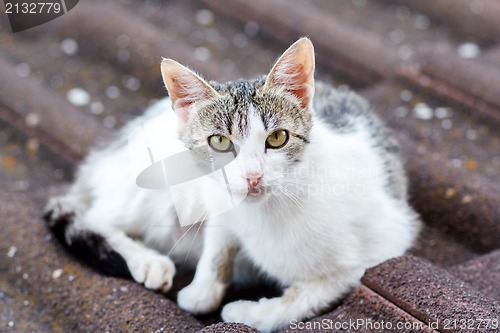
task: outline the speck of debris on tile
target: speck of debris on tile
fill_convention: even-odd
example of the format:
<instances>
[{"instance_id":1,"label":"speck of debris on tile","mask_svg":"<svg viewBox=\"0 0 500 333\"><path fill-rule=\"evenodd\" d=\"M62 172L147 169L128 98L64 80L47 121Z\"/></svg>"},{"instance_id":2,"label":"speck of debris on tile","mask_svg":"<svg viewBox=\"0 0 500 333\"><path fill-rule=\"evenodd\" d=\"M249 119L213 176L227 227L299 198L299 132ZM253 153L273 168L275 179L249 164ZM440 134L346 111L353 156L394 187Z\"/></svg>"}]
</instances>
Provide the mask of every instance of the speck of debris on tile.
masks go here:
<instances>
[{"instance_id":1,"label":"speck of debris on tile","mask_svg":"<svg viewBox=\"0 0 500 333\"><path fill-rule=\"evenodd\" d=\"M398 45L404 42L405 40L405 35L403 31L399 29L395 29L395 30L390 31L387 37L388 37L388 40L394 45Z\"/></svg>"},{"instance_id":2,"label":"speck of debris on tile","mask_svg":"<svg viewBox=\"0 0 500 333\"><path fill-rule=\"evenodd\" d=\"M7 254L8 257L10 258L14 257L17 252L17 248L15 246L11 246L8 251Z\"/></svg>"},{"instance_id":3,"label":"speck of debris on tile","mask_svg":"<svg viewBox=\"0 0 500 333\"><path fill-rule=\"evenodd\" d=\"M466 135L467 139L471 140L475 140L477 137L477 133L476 131L472 129L468 129L466 132Z\"/></svg>"},{"instance_id":4,"label":"speck of debris on tile","mask_svg":"<svg viewBox=\"0 0 500 333\"><path fill-rule=\"evenodd\" d=\"M457 51L460 57L467 59L475 58L478 57L481 51L479 46L475 43L471 42L461 44L458 48Z\"/></svg>"},{"instance_id":5,"label":"speck of debris on tile","mask_svg":"<svg viewBox=\"0 0 500 333\"><path fill-rule=\"evenodd\" d=\"M90 105L90 110L92 114L99 115L103 113L104 109L104 105L100 102L95 101L97 102L92 102Z\"/></svg>"},{"instance_id":6,"label":"speck of debris on tile","mask_svg":"<svg viewBox=\"0 0 500 333\"><path fill-rule=\"evenodd\" d=\"M452 198L457 192L457 190L453 188L448 188L447 190L446 188L445 197L448 199Z\"/></svg>"},{"instance_id":7,"label":"speck of debris on tile","mask_svg":"<svg viewBox=\"0 0 500 333\"><path fill-rule=\"evenodd\" d=\"M37 126L39 124L40 120L40 116L38 113L30 112L25 118L25 122L27 126L32 128Z\"/></svg>"},{"instance_id":8,"label":"speck of debris on tile","mask_svg":"<svg viewBox=\"0 0 500 333\"><path fill-rule=\"evenodd\" d=\"M405 118L408 115L409 111L407 107L404 106L400 106L396 108L395 112L397 116L401 118Z\"/></svg>"},{"instance_id":9,"label":"speck of debris on tile","mask_svg":"<svg viewBox=\"0 0 500 333\"><path fill-rule=\"evenodd\" d=\"M79 48L78 44L75 39L69 38L67 38L60 42L60 48L62 52L68 55L73 55L77 54Z\"/></svg>"},{"instance_id":10,"label":"speck of debris on tile","mask_svg":"<svg viewBox=\"0 0 500 333\"><path fill-rule=\"evenodd\" d=\"M32 153L37 152L40 146L40 142L39 139L32 137L27 140L26 145L25 145L28 152Z\"/></svg>"},{"instance_id":11,"label":"speck of debris on tile","mask_svg":"<svg viewBox=\"0 0 500 333\"><path fill-rule=\"evenodd\" d=\"M471 202L472 202L473 199L472 196L468 195L464 195L466 196L463 196L461 201L463 204L467 204Z\"/></svg>"},{"instance_id":12,"label":"speck of debris on tile","mask_svg":"<svg viewBox=\"0 0 500 333\"><path fill-rule=\"evenodd\" d=\"M413 110L413 114L415 118L423 120L429 120L433 118L433 111L427 104L423 103L417 103L414 108Z\"/></svg>"},{"instance_id":13,"label":"speck of debris on tile","mask_svg":"<svg viewBox=\"0 0 500 333\"><path fill-rule=\"evenodd\" d=\"M401 45L398 49L397 53L400 59L405 60L409 59L413 54L413 50L412 46L408 44Z\"/></svg>"},{"instance_id":14,"label":"speck of debris on tile","mask_svg":"<svg viewBox=\"0 0 500 333\"><path fill-rule=\"evenodd\" d=\"M91 98L89 93L83 89L76 87L78 88L73 88L68 91L67 94L67 98L70 103L76 106L83 106L89 103Z\"/></svg>"},{"instance_id":15,"label":"speck of debris on tile","mask_svg":"<svg viewBox=\"0 0 500 333\"><path fill-rule=\"evenodd\" d=\"M244 31L247 36L253 37L257 35L260 29L258 23L257 23L254 21L250 21L246 23L244 27Z\"/></svg>"},{"instance_id":16,"label":"speck of debris on tile","mask_svg":"<svg viewBox=\"0 0 500 333\"><path fill-rule=\"evenodd\" d=\"M201 25L209 25L213 23L214 21L214 15L212 11L205 9L201 9L196 12L195 18L197 23Z\"/></svg>"},{"instance_id":17,"label":"speck of debris on tile","mask_svg":"<svg viewBox=\"0 0 500 333\"><path fill-rule=\"evenodd\" d=\"M201 46L199 47L197 47L194 51L194 55L197 60L202 61L207 61L211 56L211 52L208 48Z\"/></svg>"},{"instance_id":18,"label":"speck of debris on tile","mask_svg":"<svg viewBox=\"0 0 500 333\"><path fill-rule=\"evenodd\" d=\"M452 160L452 164L455 168L459 168L462 167L463 164L461 160L459 159L454 159Z\"/></svg>"},{"instance_id":19,"label":"speck of debris on tile","mask_svg":"<svg viewBox=\"0 0 500 333\"><path fill-rule=\"evenodd\" d=\"M107 128L113 128L116 124L116 118L113 116L106 116L103 120L103 125Z\"/></svg>"},{"instance_id":20,"label":"speck of debris on tile","mask_svg":"<svg viewBox=\"0 0 500 333\"><path fill-rule=\"evenodd\" d=\"M413 20L413 25L416 29L421 30L427 30L430 26L431 23L429 18L427 16L418 14L420 15L416 15Z\"/></svg>"},{"instance_id":21,"label":"speck of debris on tile","mask_svg":"<svg viewBox=\"0 0 500 333\"><path fill-rule=\"evenodd\" d=\"M105 91L106 96L111 99L115 99L119 97L120 95L120 89L116 86L112 85L108 87L107 87Z\"/></svg>"},{"instance_id":22,"label":"speck of debris on tile","mask_svg":"<svg viewBox=\"0 0 500 333\"><path fill-rule=\"evenodd\" d=\"M240 34L236 34L233 38L233 43L236 47L240 48L244 48L248 43L248 37L244 34L238 33Z\"/></svg>"},{"instance_id":23,"label":"speck of debris on tile","mask_svg":"<svg viewBox=\"0 0 500 333\"><path fill-rule=\"evenodd\" d=\"M453 122L449 119L443 119L441 122L441 127L446 130L448 130L452 128L453 126Z\"/></svg>"},{"instance_id":24,"label":"speck of debris on tile","mask_svg":"<svg viewBox=\"0 0 500 333\"><path fill-rule=\"evenodd\" d=\"M63 272L63 270L61 269L57 269L52 272L52 277L53 279L57 279L61 277Z\"/></svg>"},{"instance_id":25,"label":"speck of debris on tile","mask_svg":"<svg viewBox=\"0 0 500 333\"><path fill-rule=\"evenodd\" d=\"M124 86L128 89L132 91L136 91L140 88L141 84L141 82L138 78L130 76L125 76L122 81Z\"/></svg>"},{"instance_id":26,"label":"speck of debris on tile","mask_svg":"<svg viewBox=\"0 0 500 333\"><path fill-rule=\"evenodd\" d=\"M405 102L409 102L413 97L413 93L411 91L404 89L406 90L401 91L400 96L401 100Z\"/></svg>"},{"instance_id":27,"label":"speck of debris on tile","mask_svg":"<svg viewBox=\"0 0 500 333\"><path fill-rule=\"evenodd\" d=\"M468 169L472 171L477 169L478 165L478 162L474 159L467 159L464 164L464 166Z\"/></svg>"},{"instance_id":28,"label":"speck of debris on tile","mask_svg":"<svg viewBox=\"0 0 500 333\"><path fill-rule=\"evenodd\" d=\"M451 117L452 113L451 109L447 107L437 107L434 111L434 116L439 119L442 119Z\"/></svg>"},{"instance_id":29,"label":"speck of debris on tile","mask_svg":"<svg viewBox=\"0 0 500 333\"><path fill-rule=\"evenodd\" d=\"M31 69L29 65L25 63L19 63L15 68L17 75L21 77L26 77L30 75L31 73Z\"/></svg>"}]
</instances>

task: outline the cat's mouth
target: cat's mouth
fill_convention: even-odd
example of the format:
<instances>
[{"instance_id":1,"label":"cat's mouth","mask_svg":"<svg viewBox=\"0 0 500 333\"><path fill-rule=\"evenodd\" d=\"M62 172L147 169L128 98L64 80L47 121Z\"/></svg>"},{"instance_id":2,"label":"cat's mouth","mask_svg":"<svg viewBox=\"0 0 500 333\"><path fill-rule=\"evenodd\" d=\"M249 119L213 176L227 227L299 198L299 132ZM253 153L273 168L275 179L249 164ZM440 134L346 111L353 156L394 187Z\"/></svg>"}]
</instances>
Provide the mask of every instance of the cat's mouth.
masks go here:
<instances>
[{"instance_id":1,"label":"cat's mouth","mask_svg":"<svg viewBox=\"0 0 500 333\"><path fill-rule=\"evenodd\" d=\"M248 188L247 192L248 196L255 197L255 198L264 196L266 193L267 192L265 187L261 186L258 186L254 187L248 187Z\"/></svg>"}]
</instances>

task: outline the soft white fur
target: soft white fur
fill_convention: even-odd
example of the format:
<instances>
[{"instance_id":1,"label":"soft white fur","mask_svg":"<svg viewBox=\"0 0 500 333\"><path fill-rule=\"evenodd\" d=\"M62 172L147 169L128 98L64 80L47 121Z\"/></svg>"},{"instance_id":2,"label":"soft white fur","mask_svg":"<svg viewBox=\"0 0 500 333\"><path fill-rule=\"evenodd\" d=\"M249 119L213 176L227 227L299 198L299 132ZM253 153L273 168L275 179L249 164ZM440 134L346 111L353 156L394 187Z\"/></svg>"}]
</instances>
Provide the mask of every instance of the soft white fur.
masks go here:
<instances>
[{"instance_id":1,"label":"soft white fur","mask_svg":"<svg viewBox=\"0 0 500 333\"><path fill-rule=\"evenodd\" d=\"M266 331L286 326L291 319L301 320L317 313L341 297L358 283L365 269L392 257L403 254L416 235L415 216L405 203L392 197L384 187L383 162L371 147L362 130L349 134L336 134L315 118L310 143L296 171L284 181L283 171L278 166L283 156L273 151L268 155L254 148L258 141L265 140L266 135L258 117L251 117L248 142L240 142L242 148L234 168L227 168L233 187L246 187L243 178L236 175L246 160L252 165L259 163L268 168L262 172L270 177L263 183L273 187L287 186L287 195L281 192L240 204L236 208L205 223L204 233L205 241L204 256L200 262L193 283L179 293L179 305L190 312L205 313L218 308L227 286L217 281L211 268L211 255L233 243L240 245L242 253L265 273L274 278L285 287L284 297L262 300L258 302L240 301L225 305L222 314L223 320L242 322ZM113 248L124 257L135 280L149 288L166 290L170 288L175 269L172 261L195 263L200 255L203 236L197 233L199 224L180 230L175 221L175 214L168 190L142 189L135 184L135 177L127 144L91 154L81 169L74 187L67 196L53 199L48 207L63 206L78 211L77 228L93 230L105 236ZM167 99L163 99L144 115L126 127L119 141L125 142L131 132L141 124L163 113L169 118L171 126L164 131L175 138L176 118ZM214 187L208 178L198 195L185 195L186 206L203 204L206 211L217 206L217 196L209 189ZM299 187L306 189L304 193L296 193ZM143 240L138 242L128 236Z\"/></svg>"},{"instance_id":2,"label":"soft white fur","mask_svg":"<svg viewBox=\"0 0 500 333\"><path fill-rule=\"evenodd\" d=\"M249 260L263 274L273 278L285 288L282 297L252 301L237 301L224 306L221 317L226 321L242 322L266 332L285 327L293 320L304 320L327 308L357 285L365 269L404 253L413 242L418 230L417 217L405 202L390 195L385 183L383 160L376 152L363 124L351 133L341 134L333 132L319 119L313 119L310 141L298 163L290 166L281 150L264 150L263 146L268 133L251 105L249 112L249 134L244 140L234 142L240 149L237 159L226 167L230 187L235 195L245 195L248 187L245 176L249 174L263 174L261 184L267 193L259 197L251 197L226 212L220 212L220 199L226 189L220 185L220 176L206 177L199 181L197 190L175 193L184 207L176 207L168 189L143 189L136 185L137 170L132 167L137 156L130 156L128 137L145 123L162 115L166 117L164 130L159 137L153 135L147 139L153 144L164 143L167 154L178 151L177 128L182 125L172 110L170 100L164 99L150 108L148 112L127 126L116 143L106 150L94 152L81 167L75 184L67 195L52 199L46 208L57 216L69 211L76 212L75 229L92 230L104 236L115 251L123 256L134 279L148 288L166 291L170 288L175 271L174 261L198 266L192 283L178 293L178 303L183 309L198 314L210 312L219 307L229 282L217 277L221 267L233 264L231 258L221 264L217 258L228 249L239 248L237 267L243 267L232 276L242 276L248 267L239 264ZM200 229L200 222L181 229L177 224L176 211L182 209L189 211L194 207L201 212L200 221L209 216Z\"/></svg>"}]
</instances>

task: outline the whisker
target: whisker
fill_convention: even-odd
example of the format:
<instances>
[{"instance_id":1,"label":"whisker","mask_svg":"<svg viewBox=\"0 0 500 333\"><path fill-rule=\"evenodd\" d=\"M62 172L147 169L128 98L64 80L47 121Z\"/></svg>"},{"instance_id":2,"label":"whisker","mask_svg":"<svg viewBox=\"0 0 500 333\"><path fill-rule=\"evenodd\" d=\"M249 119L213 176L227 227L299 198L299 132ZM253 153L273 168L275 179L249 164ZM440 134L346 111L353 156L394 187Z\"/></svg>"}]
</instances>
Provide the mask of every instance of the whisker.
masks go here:
<instances>
[{"instance_id":1,"label":"whisker","mask_svg":"<svg viewBox=\"0 0 500 333\"><path fill-rule=\"evenodd\" d=\"M205 219L204 219L200 222L199 223L199 227L198 227L191 243L186 255L184 262L185 265L186 263L188 258L191 250L193 246L197 236L202 226L205 221Z\"/></svg>"},{"instance_id":2,"label":"whisker","mask_svg":"<svg viewBox=\"0 0 500 333\"><path fill-rule=\"evenodd\" d=\"M184 232L182 236L175 242L173 246L168 253L167 256L169 256L174 249L186 234L199 222L203 222L205 218L207 215L207 211L204 211L195 221L188 229L186 232Z\"/></svg>"},{"instance_id":3,"label":"whisker","mask_svg":"<svg viewBox=\"0 0 500 333\"><path fill-rule=\"evenodd\" d=\"M179 237L170 250L167 254L167 256L170 256L171 253L179 243L185 236L193 227L195 224L195 223L190 226L189 227L181 236L182 237Z\"/></svg>"}]
</instances>

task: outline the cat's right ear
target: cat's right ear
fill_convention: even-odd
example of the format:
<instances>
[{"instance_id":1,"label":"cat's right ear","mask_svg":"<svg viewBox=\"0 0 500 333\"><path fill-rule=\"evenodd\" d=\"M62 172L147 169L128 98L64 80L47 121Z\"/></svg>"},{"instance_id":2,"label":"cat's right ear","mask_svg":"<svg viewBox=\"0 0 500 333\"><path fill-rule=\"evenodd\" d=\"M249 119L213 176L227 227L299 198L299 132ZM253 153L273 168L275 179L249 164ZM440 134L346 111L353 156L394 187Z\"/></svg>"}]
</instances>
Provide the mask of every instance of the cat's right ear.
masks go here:
<instances>
[{"instance_id":1,"label":"cat's right ear","mask_svg":"<svg viewBox=\"0 0 500 333\"><path fill-rule=\"evenodd\" d=\"M186 122L189 118L191 106L198 101L214 98L220 96L208 83L195 73L179 63L170 59L164 59L161 64L161 71L164 83L169 93L169 95L172 101L172 107L181 120L181 121Z\"/></svg>"}]
</instances>

